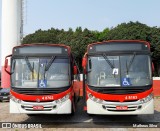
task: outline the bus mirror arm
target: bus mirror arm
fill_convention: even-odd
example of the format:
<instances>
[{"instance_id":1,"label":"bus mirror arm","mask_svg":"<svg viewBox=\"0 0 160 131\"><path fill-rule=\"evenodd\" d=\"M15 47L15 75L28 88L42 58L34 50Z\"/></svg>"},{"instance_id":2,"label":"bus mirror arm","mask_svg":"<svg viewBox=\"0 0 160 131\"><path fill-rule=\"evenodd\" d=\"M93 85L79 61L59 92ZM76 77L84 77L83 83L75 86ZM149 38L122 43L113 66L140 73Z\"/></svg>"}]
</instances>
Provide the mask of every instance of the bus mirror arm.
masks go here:
<instances>
[{"instance_id":1,"label":"bus mirror arm","mask_svg":"<svg viewBox=\"0 0 160 131\"><path fill-rule=\"evenodd\" d=\"M87 59L86 57L83 57L82 61L82 65L84 74L86 74L86 71Z\"/></svg>"},{"instance_id":2,"label":"bus mirror arm","mask_svg":"<svg viewBox=\"0 0 160 131\"><path fill-rule=\"evenodd\" d=\"M6 72L7 73L10 75L11 75L11 72L7 70L8 66L8 59L7 58L12 56L13 55L9 55L5 57L5 62L4 69Z\"/></svg>"}]
</instances>

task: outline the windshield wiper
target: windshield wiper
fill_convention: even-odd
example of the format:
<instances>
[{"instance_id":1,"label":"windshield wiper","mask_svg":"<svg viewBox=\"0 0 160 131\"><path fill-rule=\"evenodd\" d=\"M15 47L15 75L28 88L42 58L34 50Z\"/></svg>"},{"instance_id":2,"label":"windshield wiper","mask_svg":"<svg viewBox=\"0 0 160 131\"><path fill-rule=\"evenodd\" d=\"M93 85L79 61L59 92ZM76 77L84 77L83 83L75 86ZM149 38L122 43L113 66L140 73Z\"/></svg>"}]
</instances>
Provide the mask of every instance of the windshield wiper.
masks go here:
<instances>
[{"instance_id":1,"label":"windshield wiper","mask_svg":"<svg viewBox=\"0 0 160 131\"><path fill-rule=\"evenodd\" d=\"M105 53L102 55L111 68L114 69L115 67L114 66L108 58L106 54Z\"/></svg>"},{"instance_id":2,"label":"windshield wiper","mask_svg":"<svg viewBox=\"0 0 160 131\"><path fill-rule=\"evenodd\" d=\"M130 61L128 66L127 64L127 60L126 63L127 75L128 75L131 65L132 65L136 55L135 51L134 53L131 60Z\"/></svg>"},{"instance_id":3,"label":"windshield wiper","mask_svg":"<svg viewBox=\"0 0 160 131\"><path fill-rule=\"evenodd\" d=\"M34 70L31 65L28 59L28 57L25 57L25 60L30 71L33 72Z\"/></svg>"},{"instance_id":4,"label":"windshield wiper","mask_svg":"<svg viewBox=\"0 0 160 131\"><path fill-rule=\"evenodd\" d=\"M49 70L50 67L54 61L56 57L57 56L52 56L52 57L48 63L46 67L45 65L45 72Z\"/></svg>"},{"instance_id":5,"label":"windshield wiper","mask_svg":"<svg viewBox=\"0 0 160 131\"><path fill-rule=\"evenodd\" d=\"M11 68L12 66L11 71L11 76L13 74L15 70L16 60L14 59L13 59L12 64Z\"/></svg>"},{"instance_id":6,"label":"windshield wiper","mask_svg":"<svg viewBox=\"0 0 160 131\"><path fill-rule=\"evenodd\" d=\"M87 73L90 73L92 70L92 64L90 56L88 59L88 68Z\"/></svg>"},{"instance_id":7,"label":"windshield wiper","mask_svg":"<svg viewBox=\"0 0 160 131\"><path fill-rule=\"evenodd\" d=\"M57 56L52 56L52 57L48 63L45 67L44 72L44 79L45 81L46 70L47 72L54 61L56 57Z\"/></svg>"},{"instance_id":8,"label":"windshield wiper","mask_svg":"<svg viewBox=\"0 0 160 131\"><path fill-rule=\"evenodd\" d=\"M30 62L29 61L27 56L26 55L25 60L29 69L32 73L32 80L34 80L34 64L33 62L33 67L32 67Z\"/></svg>"}]
</instances>

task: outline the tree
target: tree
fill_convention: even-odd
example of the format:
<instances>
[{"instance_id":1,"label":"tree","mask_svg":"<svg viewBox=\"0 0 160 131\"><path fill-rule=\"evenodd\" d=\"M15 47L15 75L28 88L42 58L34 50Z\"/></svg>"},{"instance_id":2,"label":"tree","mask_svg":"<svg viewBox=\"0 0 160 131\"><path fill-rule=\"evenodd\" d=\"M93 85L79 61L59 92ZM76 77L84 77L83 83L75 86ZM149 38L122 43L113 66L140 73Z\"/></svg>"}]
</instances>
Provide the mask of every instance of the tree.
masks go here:
<instances>
[{"instance_id":1,"label":"tree","mask_svg":"<svg viewBox=\"0 0 160 131\"><path fill-rule=\"evenodd\" d=\"M75 31L73 31L70 27L68 31L66 31L52 28L48 30L44 30L38 29L35 33L27 35L23 40L23 44L28 43L26 44L33 43L48 43L59 44L63 44L71 46L72 52L73 52L80 67L81 67L81 64L82 58L86 51L88 45L95 42L99 42L107 40L142 40L147 41L151 43L152 58L155 65L156 72L160 71L160 59L159 61L160 55L160 28L154 27L150 27L137 21L137 22L122 23L115 27L110 29L106 28L102 31L91 31L86 28L83 31L81 27L77 27Z\"/></svg>"}]
</instances>

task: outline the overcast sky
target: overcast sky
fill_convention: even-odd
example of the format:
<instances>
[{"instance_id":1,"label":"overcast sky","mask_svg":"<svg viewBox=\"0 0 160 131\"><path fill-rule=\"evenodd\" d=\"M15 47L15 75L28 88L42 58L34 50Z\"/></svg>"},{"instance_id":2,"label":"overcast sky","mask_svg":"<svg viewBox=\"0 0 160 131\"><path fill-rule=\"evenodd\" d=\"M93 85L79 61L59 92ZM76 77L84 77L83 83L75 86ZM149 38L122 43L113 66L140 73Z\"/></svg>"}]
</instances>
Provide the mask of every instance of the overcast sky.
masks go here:
<instances>
[{"instance_id":1,"label":"overcast sky","mask_svg":"<svg viewBox=\"0 0 160 131\"><path fill-rule=\"evenodd\" d=\"M27 1L25 7L24 13L25 19L24 17L25 22L24 27L24 34L26 35L30 33L32 33L39 29L41 29L46 30L51 28L51 27L55 28L68 30L70 27L74 29L79 26L83 28L87 28L91 30L96 30L101 31L105 28L109 28L114 27L121 23L125 22L134 21L132 22L138 21L142 23L146 24L149 26L155 26L160 27L160 14L159 16L160 10L160 0L25 0ZM2 0L0 0L0 15L2 10L1 5ZM1 14L0 16L0 25L1 25ZM0 36L0 41L1 39L1 34ZM1 26L0 26L0 30L1 30Z\"/></svg>"}]
</instances>

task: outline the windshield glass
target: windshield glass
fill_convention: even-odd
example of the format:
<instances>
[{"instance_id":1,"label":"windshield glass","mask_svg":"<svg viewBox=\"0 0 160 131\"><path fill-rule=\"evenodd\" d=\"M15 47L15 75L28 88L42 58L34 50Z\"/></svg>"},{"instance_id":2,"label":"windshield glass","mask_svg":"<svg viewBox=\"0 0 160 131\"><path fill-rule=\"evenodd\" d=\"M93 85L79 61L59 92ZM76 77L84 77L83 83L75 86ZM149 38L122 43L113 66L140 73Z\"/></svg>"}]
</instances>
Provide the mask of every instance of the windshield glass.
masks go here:
<instances>
[{"instance_id":1,"label":"windshield glass","mask_svg":"<svg viewBox=\"0 0 160 131\"><path fill-rule=\"evenodd\" d=\"M103 87L126 87L139 86L143 86L150 85L151 83L151 72L150 57L147 55L143 55L129 54L131 55L113 56L106 56L108 57L101 56L97 56L89 57L88 64L88 69L87 78L88 84L92 86Z\"/></svg>"},{"instance_id":2,"label":"windshield glass","mask_svg":"<svg viewBox=\"0 0 160 131\"><path fill-rule=\"evenodd\" d=\"M70 85L70 73L69 59L67 58L58 58L54 57L40 58L29 57L27 58L14 59L12 63L12 69L11 69L13 73L11 77L12 85L12 87L23 88L58 88L68 86Z\"/></svg>"}]
</instances>

